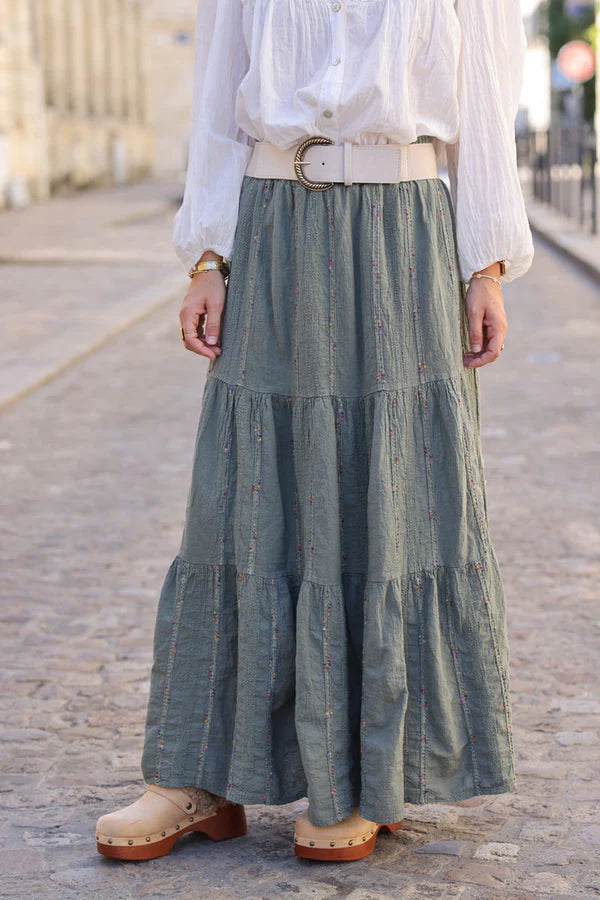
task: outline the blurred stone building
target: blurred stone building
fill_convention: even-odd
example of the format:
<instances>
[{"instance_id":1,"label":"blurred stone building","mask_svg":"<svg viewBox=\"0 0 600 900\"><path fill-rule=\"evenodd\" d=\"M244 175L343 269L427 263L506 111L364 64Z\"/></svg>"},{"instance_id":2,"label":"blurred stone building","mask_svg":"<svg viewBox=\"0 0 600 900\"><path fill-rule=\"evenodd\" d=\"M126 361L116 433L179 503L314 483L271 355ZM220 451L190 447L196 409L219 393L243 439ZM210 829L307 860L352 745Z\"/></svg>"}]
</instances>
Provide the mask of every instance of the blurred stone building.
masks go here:
<instances>
[{"instance_id":1,"label":"blurred stone building","mask_svg":"<svg viewBox=\"0 0 600 900\"><path fill-rule=\"evenodd\" d=\"M59 190L131 181L156 171L173 173L183 167L190 114L193 56L193 34L196 0L54 0L0 0L0 206L20 206Z\"/></svg>"}]
</instances>

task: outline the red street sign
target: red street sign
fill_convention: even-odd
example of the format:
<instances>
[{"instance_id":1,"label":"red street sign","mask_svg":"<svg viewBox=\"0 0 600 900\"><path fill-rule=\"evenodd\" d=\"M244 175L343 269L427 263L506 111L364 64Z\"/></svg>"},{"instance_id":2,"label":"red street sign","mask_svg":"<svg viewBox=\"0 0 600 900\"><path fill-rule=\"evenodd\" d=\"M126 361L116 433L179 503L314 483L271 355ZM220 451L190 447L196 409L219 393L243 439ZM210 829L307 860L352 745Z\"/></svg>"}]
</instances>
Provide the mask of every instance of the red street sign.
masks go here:
<instances>
[{"instance_id":1,"label":"red street sign","mask_svg":"<svg viewBox=\"0 0 600 900\"><path fill-rule=\"evenodd\" d=\"M563 45L560 49L557 58L557 65L562 74L567 78L574 82L581 83L587 81L594 75L595 69L595 54L590 44L582 40L572 40Z\"/></svg>"}]
</instances>

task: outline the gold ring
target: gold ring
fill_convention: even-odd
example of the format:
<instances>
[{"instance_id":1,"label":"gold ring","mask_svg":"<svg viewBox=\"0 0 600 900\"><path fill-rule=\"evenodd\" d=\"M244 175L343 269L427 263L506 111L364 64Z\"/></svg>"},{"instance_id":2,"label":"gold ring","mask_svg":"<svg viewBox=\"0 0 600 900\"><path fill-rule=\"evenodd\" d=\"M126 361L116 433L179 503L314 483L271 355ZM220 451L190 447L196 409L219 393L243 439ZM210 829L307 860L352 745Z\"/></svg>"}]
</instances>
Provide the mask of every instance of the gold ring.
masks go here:
<instances>
[{"instance_id":1,"label":"gold ring","mask_svg":"<svg viewBox=\"0 0 600 900\"><path fill-rule=\"evenodd\" d=\"M185 334L183 328L184 327L180 327L180 333L182 341L185 341Z\"/></svg>"}]
</instances>

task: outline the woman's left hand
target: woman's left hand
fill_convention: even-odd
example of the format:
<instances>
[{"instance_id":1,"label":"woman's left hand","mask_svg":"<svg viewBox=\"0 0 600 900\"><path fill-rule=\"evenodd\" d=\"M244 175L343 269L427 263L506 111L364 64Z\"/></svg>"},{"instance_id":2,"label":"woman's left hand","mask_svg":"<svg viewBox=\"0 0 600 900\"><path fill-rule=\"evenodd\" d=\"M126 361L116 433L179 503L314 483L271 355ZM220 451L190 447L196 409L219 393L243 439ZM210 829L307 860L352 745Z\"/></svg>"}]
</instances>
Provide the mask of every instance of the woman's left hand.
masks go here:
<instances>
[{"instance_id":1,"label":"woman's left hand","mask_svg":"<svg viewBox=\"0 0 600 900\"><path fill-rule=\"evenodd\" d=\"M507 327L507 322L501 286L487 278L472 279L469 284L466 295L466 308L469 326L470 351L463 354L463 364L470 368L479 367L495 361L500 354Z\"/></svg>"}]
</instances>

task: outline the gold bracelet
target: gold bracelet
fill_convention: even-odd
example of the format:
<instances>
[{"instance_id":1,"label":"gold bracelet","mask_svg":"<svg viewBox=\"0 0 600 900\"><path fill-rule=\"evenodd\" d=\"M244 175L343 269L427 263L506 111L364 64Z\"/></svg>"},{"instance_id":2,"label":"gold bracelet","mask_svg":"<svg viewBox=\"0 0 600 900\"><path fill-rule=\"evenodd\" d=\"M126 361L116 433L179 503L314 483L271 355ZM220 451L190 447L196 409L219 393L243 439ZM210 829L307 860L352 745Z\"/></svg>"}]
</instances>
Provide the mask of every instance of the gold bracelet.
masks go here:
<instances>
[{"instance_id":1,"label":"gold bracelet","mask_svg":"<svg viewBox=\"0 0 600 900\"><path fill-rule=\"evenodd\" d=\"M206 260L202 261L198 261L188 272L190 278L193 278L194 275L198 273L213 270L220 270L226 278L229 276L229 266L225 261L211 260Z\"/></svg>"},{"instance_id":2,"label":"gold bracelet","mask_svg":"<svg viewBox=\"0 0 600 900\"><path fill-rule=\"evenodd\" d=\"M501 286L502 286L500 280L494 276L482 273L474 273L468 280L466 283L469 284L473 278L488 278L492 280Z\"/></svg>"}]
</instances>

